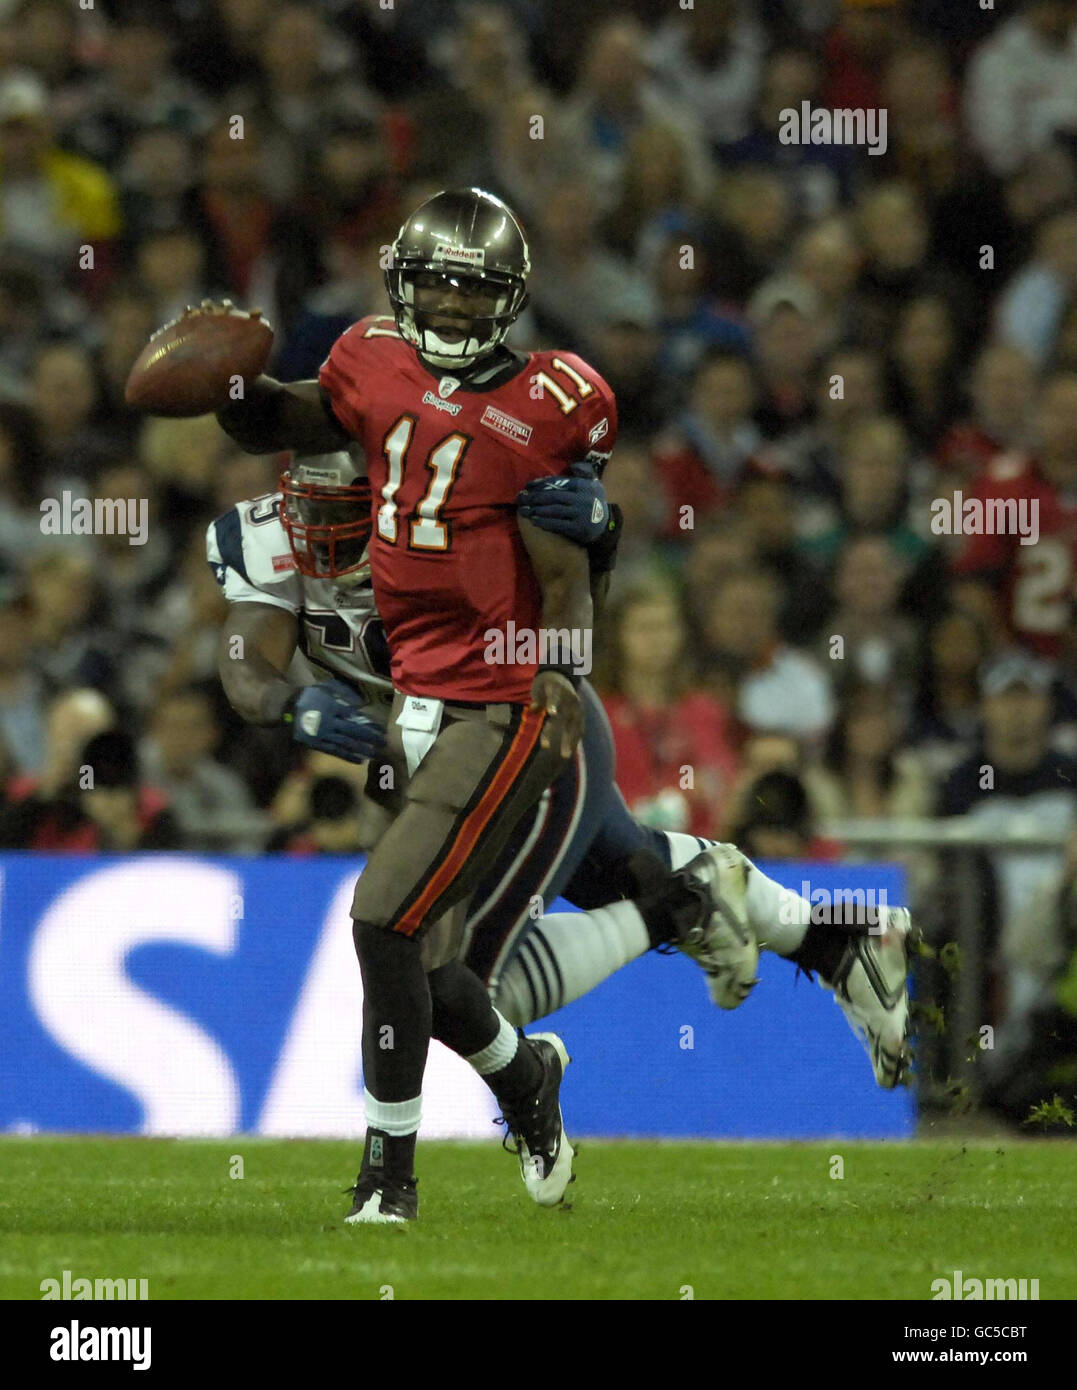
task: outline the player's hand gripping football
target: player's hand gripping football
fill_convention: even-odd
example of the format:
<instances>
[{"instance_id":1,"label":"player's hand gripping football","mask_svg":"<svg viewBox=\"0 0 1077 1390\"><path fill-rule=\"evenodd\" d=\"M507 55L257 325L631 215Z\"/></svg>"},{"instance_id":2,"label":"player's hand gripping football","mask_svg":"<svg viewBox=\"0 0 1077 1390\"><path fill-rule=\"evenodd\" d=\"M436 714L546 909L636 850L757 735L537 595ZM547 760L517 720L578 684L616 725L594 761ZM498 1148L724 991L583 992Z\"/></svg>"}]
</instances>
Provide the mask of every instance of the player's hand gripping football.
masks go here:
<instances>
[{"instance_id":1,"label":"player's hand gripping football","mask_svg":"<svg viewBox=\"0 0 1077 1390\"><path fill-rule=\"evenodd\" d=\"M561 757L566 760L571 757L581 737L583 728L583 709L579 694L569 679L555 671L540 670L532 683L530 709L534 711L544 711L547 717L540 740L542 749L547 751L558 749Z\"/></svg>"}]
</instances>

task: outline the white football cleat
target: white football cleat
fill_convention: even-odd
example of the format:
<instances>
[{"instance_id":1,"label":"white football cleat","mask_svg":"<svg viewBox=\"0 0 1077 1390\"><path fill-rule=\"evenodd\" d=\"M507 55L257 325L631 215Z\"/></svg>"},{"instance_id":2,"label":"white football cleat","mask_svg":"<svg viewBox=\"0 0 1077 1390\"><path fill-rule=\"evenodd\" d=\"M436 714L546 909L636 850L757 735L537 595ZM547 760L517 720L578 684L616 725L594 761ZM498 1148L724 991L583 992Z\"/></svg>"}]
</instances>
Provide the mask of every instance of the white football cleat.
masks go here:
<instances>
[{"instance_id":1,"label":"white football cleat","mask_svg":"<svg viewBox=\"0 0 1077 1390\"><path fill-rule=\"evenodd\" d=\"M853 1030L869 1054L878 1086L891 1090L905 1079L911 1060L909 1037L909 1004L907 988L910 948L918 936L907 909L887 908L884 932L850 937L832 979L819 975L821 985L833 992Z\"/></svg>"},{"instance_id":2,"label":"white football cleat","mask_svg":"<svg viewBox=\"0 0 1077 1390\"><path fill-rule=\"evenodd\" d=\"M757 982L759 946L748 919L746 901L749 860L732 844L719 844L700 853L678 872L692 882L700 884L709 899L710 913L701 923L684 934L675 944L704 970L711 999L720 1008L731 1010L742 1004Z\"/></svg>"}]
</instances>

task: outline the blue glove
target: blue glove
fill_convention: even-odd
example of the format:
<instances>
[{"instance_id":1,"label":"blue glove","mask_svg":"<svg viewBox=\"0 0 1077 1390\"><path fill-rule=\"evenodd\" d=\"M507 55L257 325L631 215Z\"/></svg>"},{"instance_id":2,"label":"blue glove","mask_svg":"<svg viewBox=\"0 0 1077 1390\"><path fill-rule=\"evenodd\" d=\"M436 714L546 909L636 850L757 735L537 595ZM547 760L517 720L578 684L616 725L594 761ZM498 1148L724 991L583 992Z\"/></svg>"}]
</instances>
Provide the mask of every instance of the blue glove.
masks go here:
<instances>
[{"instance_id":1,"label":"blue glove","mask_svg":"<svg viewBox=\"0 0 1077 1390\"><path fill-rule=\"evenodd\" d=\"M609 524L610 510L603 484L596 477L556 476L531 480L516 498L518 513L540 528L563 537L586 548L605 533Z\"/></svg>"},{"instance_id":2,"label":"blue glove","mask_svg":"<svg viewBox=\"0 0 1077 1390\"><path fill-rule=\"evenodd\" d=\"M294 741L351 762L358 763L374 757L385 747L385 737L383 727L372 718L360 712L365 702L362 696L341 681L333 679L301 689L295 701L292 716Z\"/></svg>"}]
</instances>

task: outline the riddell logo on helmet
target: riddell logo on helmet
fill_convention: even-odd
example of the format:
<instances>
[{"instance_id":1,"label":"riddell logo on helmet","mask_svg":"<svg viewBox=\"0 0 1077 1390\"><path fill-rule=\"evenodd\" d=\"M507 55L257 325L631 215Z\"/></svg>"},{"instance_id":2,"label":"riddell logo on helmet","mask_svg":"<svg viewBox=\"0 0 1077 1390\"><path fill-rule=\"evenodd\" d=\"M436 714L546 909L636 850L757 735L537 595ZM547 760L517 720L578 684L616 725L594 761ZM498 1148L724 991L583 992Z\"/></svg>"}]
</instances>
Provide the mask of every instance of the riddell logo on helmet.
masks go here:
<instances>
[{"instance_id":1,"label":"riddell logo on helmet","mask_svg":"<svg viewBox=\"0 0 1077 1390\"><path fill-rule=\"evenodd\" d=\"M485 248L475 248L457 247L447 243L437 243L433 255L434 260L443 260L478 266L484 266L485 260Z\"/></svg>"}]
</instances>

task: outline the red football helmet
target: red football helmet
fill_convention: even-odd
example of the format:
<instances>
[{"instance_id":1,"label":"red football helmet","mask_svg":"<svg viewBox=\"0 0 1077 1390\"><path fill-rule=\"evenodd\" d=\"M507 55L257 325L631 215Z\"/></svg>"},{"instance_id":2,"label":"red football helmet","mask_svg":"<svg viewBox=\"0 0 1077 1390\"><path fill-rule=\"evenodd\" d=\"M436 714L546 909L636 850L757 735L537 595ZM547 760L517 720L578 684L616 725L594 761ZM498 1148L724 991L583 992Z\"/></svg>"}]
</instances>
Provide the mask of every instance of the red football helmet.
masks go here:
<instances>
[{"instance_id":1,"label":"red football helmet","mask_svg":"<svg viewBox=\"0 0 1077 1390\"><path fill-rule=\"evenodd\" d=\"M299 573L312 578L359 583L369 578L369 561L365 552L373 529L372 494L368 479L357 471L355 462L347 451L293 461L292 468L283 472L280 484L283 500L281 517Z\"/></svg>"}]
</instances>

